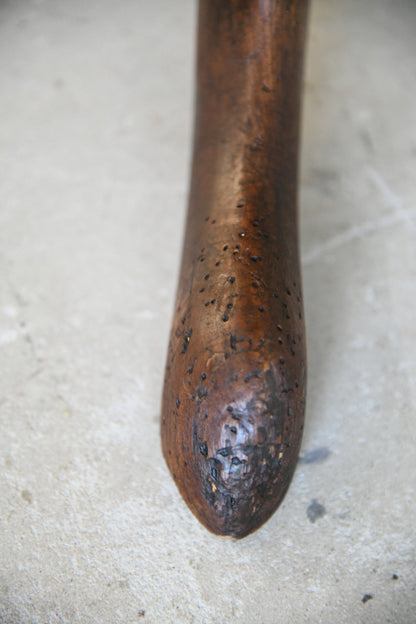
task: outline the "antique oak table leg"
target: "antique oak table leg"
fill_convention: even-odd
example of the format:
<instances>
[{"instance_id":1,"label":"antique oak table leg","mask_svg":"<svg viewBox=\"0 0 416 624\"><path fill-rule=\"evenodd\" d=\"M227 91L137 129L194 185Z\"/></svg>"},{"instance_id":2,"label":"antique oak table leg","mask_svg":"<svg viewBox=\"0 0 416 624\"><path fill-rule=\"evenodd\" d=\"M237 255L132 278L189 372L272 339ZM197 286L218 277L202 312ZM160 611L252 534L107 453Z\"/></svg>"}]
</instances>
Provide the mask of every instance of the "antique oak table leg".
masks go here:
<instances>
[{"instance_id":1,"label":"antique oak table leg","mask_svg":"<svg viewBox=\"0 0 416 624\"><path fill-rule=\"evenodd\" d=\"M196 112L189 206L175 310L166 367L161 426L163 452L175 482L190 509L210 531L241 538L257 529L272 515L286 493L296 465L303 430L306 374L305 340L297 230L297 171L302 68L308 0L200 0L199 15Z\"/></svg>"}]
</instances>

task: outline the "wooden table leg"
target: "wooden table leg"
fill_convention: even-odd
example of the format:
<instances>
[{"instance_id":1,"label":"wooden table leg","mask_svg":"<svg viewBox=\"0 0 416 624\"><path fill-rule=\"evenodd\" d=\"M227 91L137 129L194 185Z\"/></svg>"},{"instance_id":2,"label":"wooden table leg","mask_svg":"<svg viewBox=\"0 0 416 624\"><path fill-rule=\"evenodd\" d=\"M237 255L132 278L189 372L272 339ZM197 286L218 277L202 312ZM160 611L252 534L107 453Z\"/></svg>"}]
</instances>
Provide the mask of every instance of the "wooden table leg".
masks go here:
<instances>
[{"instance_id":1,"label":"wooden table leg","mask_svg":"<svg viewBox=\"0 0 416 624\"><path fill-rule=\"evenodd\" d=\"M181 268L164 385L161 434L164 455L178 487L191 510L209 530L222 535L245 536L263 524L277 508L287 490L295 468L302 436L304 417L306 361L297 225L297 178L300 104L308 0L200 0L199 17L196 113L190 195Z\"/></svg>"}]
</instances>

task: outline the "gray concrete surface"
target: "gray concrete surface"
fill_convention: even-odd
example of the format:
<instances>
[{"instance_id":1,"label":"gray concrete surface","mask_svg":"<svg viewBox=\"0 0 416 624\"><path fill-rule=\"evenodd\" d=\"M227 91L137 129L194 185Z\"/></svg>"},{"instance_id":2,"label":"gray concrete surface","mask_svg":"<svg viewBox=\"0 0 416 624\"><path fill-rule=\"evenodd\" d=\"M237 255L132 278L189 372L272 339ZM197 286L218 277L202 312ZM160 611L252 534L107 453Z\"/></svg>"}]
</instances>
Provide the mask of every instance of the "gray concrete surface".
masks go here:
<instances>
[{"instance_id":1,"label":"gray concrete surface","mask_svg":"<svg viewBox=\"0 0 416 624\"><path fill-rule=\"evenodd\" d=\"M301 232L309 359L307 422L301 459L285 503L261 530L240 542L210 535L193 517L181 499L163 461L159 441L160 395L186 203L191 137L195 4L189 0L88 0L3 0L0 5L0 616L1 624L278 623L294 622L405 624L416 622L416 425L416 290L416 3L409 0L314 0L311 13L305 91L301 189Z\"/></svg>"}]
</instances>

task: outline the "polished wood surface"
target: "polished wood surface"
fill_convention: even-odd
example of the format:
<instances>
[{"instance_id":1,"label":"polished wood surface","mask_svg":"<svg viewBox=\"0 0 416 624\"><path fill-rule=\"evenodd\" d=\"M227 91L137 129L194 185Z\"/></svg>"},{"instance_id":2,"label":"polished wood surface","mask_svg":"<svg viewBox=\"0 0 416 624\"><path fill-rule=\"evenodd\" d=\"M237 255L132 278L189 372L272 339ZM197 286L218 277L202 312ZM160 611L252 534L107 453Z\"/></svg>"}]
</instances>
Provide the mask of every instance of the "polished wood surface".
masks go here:
<instances>
[{"instance_id":1,"label":"polished wood surface","mask_svg":"<svg viewBox=\"0 0 416 624\"><path fill-rule=\"evenodd\" d=\"M299 127L303 58L308 0L200 0L199 14L196 111L189 205L175 310L168 352L162 408L162 447L168 466L185 501L202 523L214 533L243 537L261 526L276 509L286 492L295 468L303 431L306 376L305 337L298 244L297 195Z\"/></svg>"}]
</instances>

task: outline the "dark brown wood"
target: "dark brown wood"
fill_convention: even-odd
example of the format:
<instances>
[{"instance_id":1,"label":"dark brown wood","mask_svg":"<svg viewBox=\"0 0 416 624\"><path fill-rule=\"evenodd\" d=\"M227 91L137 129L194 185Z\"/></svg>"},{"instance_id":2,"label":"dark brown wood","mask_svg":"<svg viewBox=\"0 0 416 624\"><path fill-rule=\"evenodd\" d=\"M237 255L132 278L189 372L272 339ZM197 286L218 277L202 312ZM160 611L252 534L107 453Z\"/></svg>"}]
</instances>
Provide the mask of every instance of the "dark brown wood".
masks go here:
<instances>
[{"instance_id":1,"label":"dark brown wood","mask_svg":"<svg viewBox=\"0 0 416 624\"><path fill-rule=\"evenodd\" d=\"M166 368L161 425L163 453L179 489L190 509L210 531L242 538L262 525L276 509L286 492L296 466L304 422L306 358L297 226L297 178L300 106L307 0L200 0L199 15L196 112L190 196L177 298Z\"/></svg>"}]
</instances>

